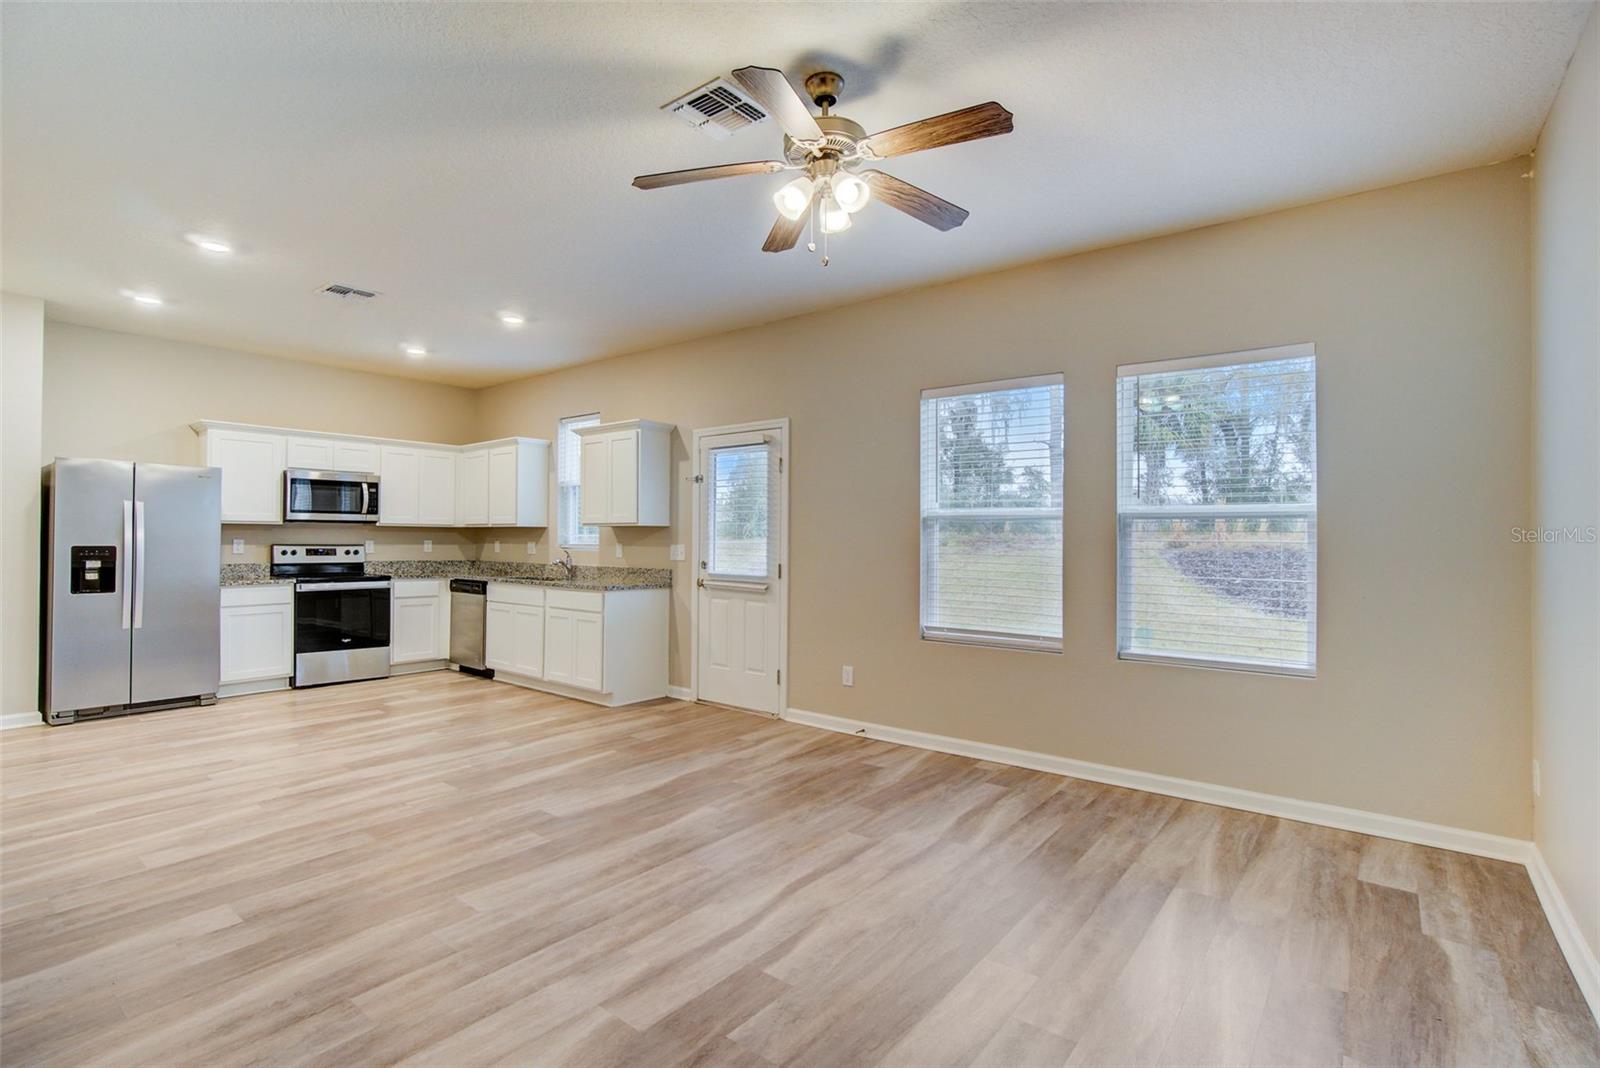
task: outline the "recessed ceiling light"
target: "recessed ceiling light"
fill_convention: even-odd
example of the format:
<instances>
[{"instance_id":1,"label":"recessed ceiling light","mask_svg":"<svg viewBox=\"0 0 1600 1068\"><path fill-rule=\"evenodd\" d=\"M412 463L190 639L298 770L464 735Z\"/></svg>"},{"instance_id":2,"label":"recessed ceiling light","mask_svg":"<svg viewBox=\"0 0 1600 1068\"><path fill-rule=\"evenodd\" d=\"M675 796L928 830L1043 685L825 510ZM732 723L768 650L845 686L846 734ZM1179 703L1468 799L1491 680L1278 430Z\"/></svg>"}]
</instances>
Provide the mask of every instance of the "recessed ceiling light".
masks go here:
<instances>
[{"instance_id":1,"label":"recessed ceiling light","mask_svg":"<svg viewBox=\"0 0 1600 1068\"><path fill-rule=\"evenodd\" d=\"M503 311L498 313L498 317L503 324L507 326L514 327L520 326L524 324L526 320L524 316L518 313L510 311Z\"/></svg>"},{"instance_id":2,"label":"recessed ceiling light","mask_svg":"<svg viewBox=\"0 0 1600 1068\"><path fill-rule=\"evenodd\" d=\"M231 244L218 238L196 233L186 234L186 240L200 249L207 252L217 254L227 254L233 251Z\"/></svg>"},{"instance_id":3,"label":"recessed ceiling light","mask_svg":"<svg viewBox=\"0 0 1600 1068\"><path fill-rule=\"evenodd\" d=\"M404 344L400 347L410 358L421 358L427 355L427 351L425 347L417 344Z\"/></svg>"},{"instance_id":4,"label":"recessed ceiling light","mask_svg":"<svg viewBox=\"0 0 1600 1068\"><path fill-rule=\"evenodd\" d=\"M146 306L161 306L164 302L160 296L153 293L128 290L122 290L120 294L139 304Z\"/></svg>"}]
</instances>

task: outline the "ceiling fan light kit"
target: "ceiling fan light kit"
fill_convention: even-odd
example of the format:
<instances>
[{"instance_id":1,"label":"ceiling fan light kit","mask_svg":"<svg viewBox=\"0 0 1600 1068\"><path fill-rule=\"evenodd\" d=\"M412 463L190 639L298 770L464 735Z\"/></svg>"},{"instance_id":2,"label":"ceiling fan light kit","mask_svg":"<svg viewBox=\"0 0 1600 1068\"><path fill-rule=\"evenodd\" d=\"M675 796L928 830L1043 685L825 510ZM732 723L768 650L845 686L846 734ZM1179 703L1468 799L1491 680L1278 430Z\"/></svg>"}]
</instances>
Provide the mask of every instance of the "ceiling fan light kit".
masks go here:
<instances>
[{"instance_id":1,"label":"ceiling fan light kit","mask_svg":"<svg viewBox=\"0 0 1600 1068\"><path fill-rule=\"evenodd\" d=\"M762 247L764 252L782 252L794 247L808 221L826 237L850 229L853 215L875 199L943 232L961 225L969 215L965 209L877 169L861 169L863 164L909 153L1012 132L1012 114L993 101L868 135L860 123L830 113L843 89L843 78L833 71L814 72L804 80L805 90L821 113L814 116L779 69L749 66L731 72L731 81L785 131L782 159L720 165L638 176L632 183L636 188L649 189L742 175L800 171L804 173L781 186L772 198L779 215ZM821 262L825 267L829 261L825 247Z\"/></svg>"}]
</instances>

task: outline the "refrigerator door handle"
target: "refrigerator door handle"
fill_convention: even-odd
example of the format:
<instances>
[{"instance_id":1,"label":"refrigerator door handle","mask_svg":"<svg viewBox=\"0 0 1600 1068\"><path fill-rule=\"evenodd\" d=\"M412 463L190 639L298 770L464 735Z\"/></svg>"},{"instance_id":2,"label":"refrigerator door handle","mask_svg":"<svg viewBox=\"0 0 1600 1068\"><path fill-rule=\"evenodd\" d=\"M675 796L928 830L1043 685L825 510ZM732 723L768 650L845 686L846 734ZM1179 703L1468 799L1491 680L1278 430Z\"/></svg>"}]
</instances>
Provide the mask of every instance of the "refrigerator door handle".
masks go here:
<instances>
[{"instance_id":1,"label":"refrigerator door handle","mask_svg":"<svg viewBox=\"0 0 1600 1068\"><path fill-rule=\"evenodd\" d=\"M134 629L141 629L143 621L145 574L146 569L145 522L144 501L136 501L133 505L134 514L135 578L133 625Z\"/></svg>"},{"instance_id":2,"label":"refrigerator door handle","mask_svg":"<svg viewBox=\"0 0 1600 1068\"><path fill-rule=\"evenodd\" d=\"M130 628L132 616L132 598L133 586L130 565L134 546L133 501L125 499L122 503L123 513L122 564L123 571L121 608L122 608L121 627L125 630Z\"/></svg>"}]
</instances>

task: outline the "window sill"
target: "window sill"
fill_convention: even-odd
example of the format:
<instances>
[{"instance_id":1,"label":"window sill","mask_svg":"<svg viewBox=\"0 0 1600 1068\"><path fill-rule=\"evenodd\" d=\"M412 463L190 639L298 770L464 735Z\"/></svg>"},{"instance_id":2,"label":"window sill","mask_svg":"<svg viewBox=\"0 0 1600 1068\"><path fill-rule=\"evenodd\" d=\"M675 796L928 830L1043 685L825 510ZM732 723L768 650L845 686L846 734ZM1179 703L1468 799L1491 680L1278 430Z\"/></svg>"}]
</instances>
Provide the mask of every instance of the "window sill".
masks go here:
<instances>
[{"instance_id":1,"label":"window sill","mask_svg":"<svg viewBox=\"0 0 1600 1068\"><path fill-rule=\"evenodd\" d=\"M1278 665L1242 660L1170 654L1156 654L1119 651L1117 658L1122 661L1135 662L1256 674L1312 679L1316 678L1316 666L1304 668L1287 665Z\"/></svg>"},{"instance_id":2,"label":"window sill","mask_svg":"<svg viewBox=\"0 0 1600 1068\"><path fill-rule=\"evenodd\" d=\"M933 632L923 631L920 635L921 640L932 643L959 645L1024 652L1045 653L1060 655L1064 649L1060 640L1013 638L997 635L969 635L947 632Z\"/></svg>"}]
</instances>

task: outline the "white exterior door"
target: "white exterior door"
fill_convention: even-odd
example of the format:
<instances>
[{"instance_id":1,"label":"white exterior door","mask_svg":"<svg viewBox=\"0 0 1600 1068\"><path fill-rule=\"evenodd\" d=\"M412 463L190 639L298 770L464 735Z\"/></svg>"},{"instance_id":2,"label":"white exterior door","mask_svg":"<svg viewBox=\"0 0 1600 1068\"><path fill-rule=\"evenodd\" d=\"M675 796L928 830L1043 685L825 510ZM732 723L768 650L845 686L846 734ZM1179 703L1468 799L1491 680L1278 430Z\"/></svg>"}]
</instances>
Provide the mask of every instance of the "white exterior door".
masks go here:
<instances>
[{"instance_id":1,"label":"white exterior door","mask_svg":"<svg viewBox=\"0 0 1600 1068\"><path fill-rule=\"evenodd\" d=\"M697 522L697 689L701 700L774 714L781 712L781 677L783 641L782 552L782 483L783 431L775 428L754 433L709 434L700 437L697 460L699 503Z\"/></svg>"}]
</instances>

